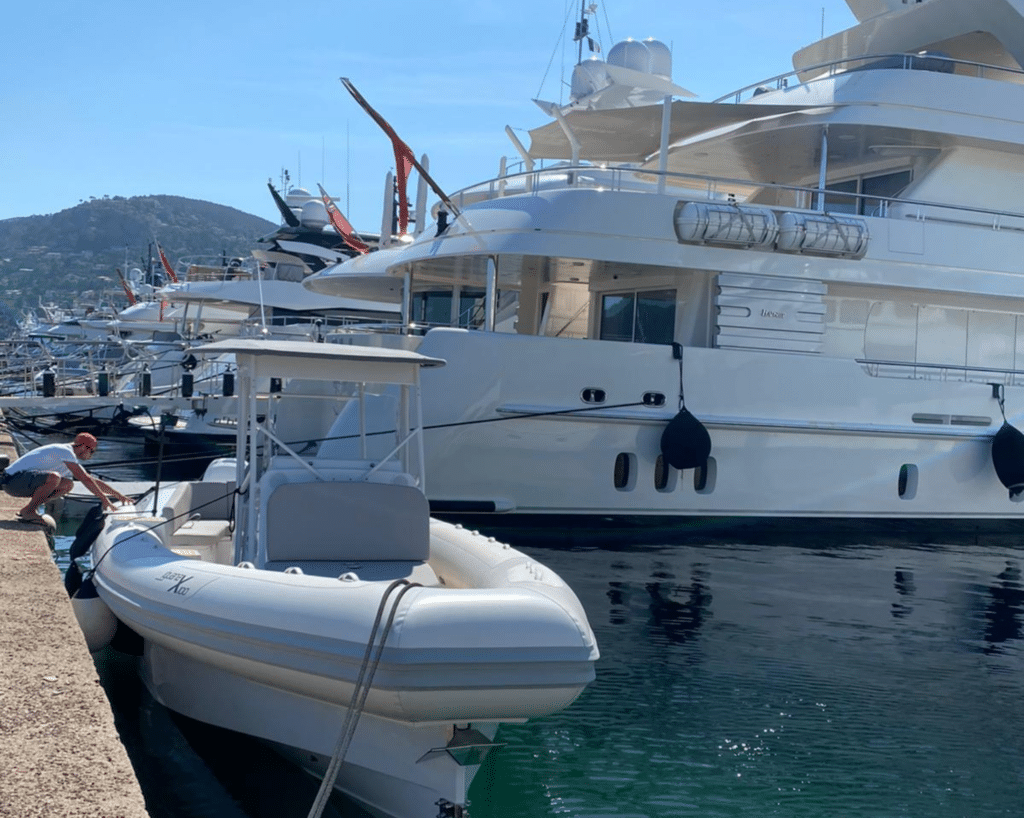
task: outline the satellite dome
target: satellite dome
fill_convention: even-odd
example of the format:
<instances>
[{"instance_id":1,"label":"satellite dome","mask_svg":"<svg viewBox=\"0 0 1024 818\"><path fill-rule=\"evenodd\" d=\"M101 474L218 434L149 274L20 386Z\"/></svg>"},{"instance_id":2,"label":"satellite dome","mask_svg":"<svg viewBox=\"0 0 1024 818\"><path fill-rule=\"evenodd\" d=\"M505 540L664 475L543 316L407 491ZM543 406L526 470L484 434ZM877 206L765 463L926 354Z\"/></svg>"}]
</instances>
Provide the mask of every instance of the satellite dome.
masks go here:
<instances>
[{"instance_id":1,"label":"satellite dome","mask_svg":"<svg viewBox=\"0 0 1024 818\"><path fill-rule=\"evenodd\" d=\"M651 62L650 72L667 80L671 80L672 70L672 55L670 49L662 42L653 38L649 38L643 41L650 54Z\"/></svg>"},{"instance_id":2,"label":"satellite dome","mask_svg":"<svg viewBox=\"0 0 1024 818\"><path fill-rule=\"evenodd\" d=\"M606 63L595 56L582 62L575 67L572 75L570 89L570 97L574 100L579 100L609 85L610 81L606 68Z\"/></svg>"},{"instance_id":3,"label":"satellite dome","mask_svg":"<svg viewBox=\"0 0 1024 818\"><path fill-rule=\"evenodd\" d=\"M294 188L287 192L285 200L288 205L293 208L300 208L308 201L313 198L307 189L301 188Z\"/></svg>"},{"instance_id":4,"label":"satellite dome","mask_svg":"<svg viewBox=\"0 0 1024 818\"><path fill-rule=\"evenodd\" d=\"M329 220L324 203L318 199L311 199L302 205L300 219L302 226L307 229L314 230L321 230L328 224Z\"/></svg>"},{"instance_id":5,"label":"satellite dome","mask_svg":"<svg viewBox=\"0 0 1024 818\"><path fill-rule=\"evenodd\" d=\"M609 51L607 60L609 64L646 73L651 73L652 64L651 53L644 43L630 38L614 45Z\"/></svg>"}]
</instances>

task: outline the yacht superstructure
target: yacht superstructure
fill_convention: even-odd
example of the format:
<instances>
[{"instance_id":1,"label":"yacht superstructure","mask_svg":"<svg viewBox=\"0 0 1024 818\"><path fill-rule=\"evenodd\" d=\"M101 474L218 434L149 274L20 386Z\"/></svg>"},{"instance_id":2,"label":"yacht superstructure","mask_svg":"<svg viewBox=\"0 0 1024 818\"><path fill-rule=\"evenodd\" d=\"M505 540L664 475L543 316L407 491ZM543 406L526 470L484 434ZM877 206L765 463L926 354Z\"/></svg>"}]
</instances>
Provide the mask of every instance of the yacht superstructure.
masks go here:
<instances>
[{"instance_id":1,"label":"yacht superstructure","mask_svg":"<svg viewBox=\"0 0 1024 818\"><path fill-rule=\"evenodd\" d=\"M628 41L610 50L607 63L578 66L570 105L541 104L553 121L531 132L522 173L504 175L451 196L459 212L407 244L346 262L312 277L306 286L333 294L377 277L402 278L409 293L430 284L485 293L476 329L431 329L415 346L423 354L444 358L449 366L423 377L431 499L436 509L535 514L950 518L1013 519L1024 510L992 466L992 438L1003 422L1024 419L1024 3L1019 0L847 0L859 24L798 51L792 70L711 102L694 101L670 79L670 55L661 43ZM711 438L710 455L695 467L675 468L662 436L682 408L698 419ZM514 292L516 319L499 328L496 306ZM343 436L354 421L343 413L333 433Z\"/></svg>"}]
</instances>

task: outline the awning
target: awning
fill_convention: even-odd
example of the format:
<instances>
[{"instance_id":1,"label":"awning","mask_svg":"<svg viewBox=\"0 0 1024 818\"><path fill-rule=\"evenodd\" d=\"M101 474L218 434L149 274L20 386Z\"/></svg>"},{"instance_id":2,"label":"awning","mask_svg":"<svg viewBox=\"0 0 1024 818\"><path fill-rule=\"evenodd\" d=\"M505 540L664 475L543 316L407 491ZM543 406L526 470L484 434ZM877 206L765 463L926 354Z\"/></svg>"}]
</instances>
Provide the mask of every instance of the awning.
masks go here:
<instances>
[{"instance_id":1,"label":"awning","mask_svg":"<svg viewBox=\"0 0 1024 818\"><path fill-rule=\"evenodd\" d=\"M565 119L580 145L580 158L593 162L642 163L658 151L660 146L663 106L659 105L603 110L576 110L564 114ZM719 128L800 111L821 110L821 105L765 105L753 103L738 104L674 101L672 105L670 144ZM535 159L572 159L572 148L560 124L556 121L530 131L531 142L528 154Z\"/></svg>"}]
</instances>

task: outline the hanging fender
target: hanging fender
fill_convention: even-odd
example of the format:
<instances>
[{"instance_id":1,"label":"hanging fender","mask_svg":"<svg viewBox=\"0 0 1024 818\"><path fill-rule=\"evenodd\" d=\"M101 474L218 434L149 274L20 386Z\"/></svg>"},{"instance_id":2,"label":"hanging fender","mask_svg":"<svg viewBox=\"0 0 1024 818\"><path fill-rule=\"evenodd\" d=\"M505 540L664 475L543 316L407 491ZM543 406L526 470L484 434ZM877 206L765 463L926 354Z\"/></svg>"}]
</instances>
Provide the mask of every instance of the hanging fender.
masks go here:
<instances>
[{"instance_id":1,"label":"hanging fender","mask_svg":"<svg viewBox=\"0 0 1024 818\"><path fill-rule=\"evenodd\" d=\"M687 410L684 406L663 430L660 443L661 452L666 461L674 468L681 470L701 467L707 462L711 451L711 442L709 433L702 423Z\"/></svg>"},{"instance_id":2,"label":"hanging fender","mask_svg":"<svg viewBox=\"0 0 1024 818\"><path fill-rule=\"evenodd\" d=\"M1000 481L1009 491L1010 497L1014 498L1024 491L1024 434L1004 420L1003 424L992 439L992 448L991 453L993 465Z\"/></svg>"}]
</instances>

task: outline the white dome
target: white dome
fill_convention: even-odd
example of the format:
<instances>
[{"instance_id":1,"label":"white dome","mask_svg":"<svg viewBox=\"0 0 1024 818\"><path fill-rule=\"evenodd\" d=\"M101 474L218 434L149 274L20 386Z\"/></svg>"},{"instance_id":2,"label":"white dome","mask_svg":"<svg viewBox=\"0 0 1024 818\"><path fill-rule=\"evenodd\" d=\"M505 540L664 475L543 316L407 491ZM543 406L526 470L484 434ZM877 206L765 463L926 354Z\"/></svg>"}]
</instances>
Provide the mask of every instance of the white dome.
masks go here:
<instances>
[{"instance_id":1,"label":"white dome","mask_svg":"<svg viewBox=\"0 0 1024 818\"><path fill-rule=\"evenodd\" d=\"M606 63L598 58L590 58L577 65L574 69L571 80L570 97L574 100L579 100L609 85L610 81L605 67Z\"/></svg>"},{"instance_id":2,"label":"white dome","mask_svg":"<svg viewBox=\"0 0 1024 818\"><path fill-rule=\"evenodd\" d=\"M285 200L288 205L293 208L300 208L308 201L312 198L308 190L301 188L292 188L287 194Z\"/></svg>"},{"instance_id":3,"label":"white dome","mask_svg":"<svg viewBox=\"0 0 1024 818\"><path fill-rule=\"evenodd\" d=\"M614 45L609 51L607 60L609 64L646 73L651 73L651 53L644 43L630 38Z\"/></svg>"},{"instance_id":4,"label":"white dome","mask_svg":"<svg viewBox=\"0 0 1024 818\"><path fill-rule=\"evenodd\" d=\"M328 224L329 220L324 203L318 199L311 199L302 205L300 220L303 227L312 230L320 230Z\"/></svg>"},{"instance_id":5,"label":"white dome","mask_svg":"<svg viewBox=\"0 0 1024 818\"><path fill-rule=\"evenodd\" d=\"M662 42L652 38L649 38L643 41L649 52L651 57L651 65L650 72L669 80L671 79L672 71L672 57L671 50Z\"/></svg>"}]
</instances>

